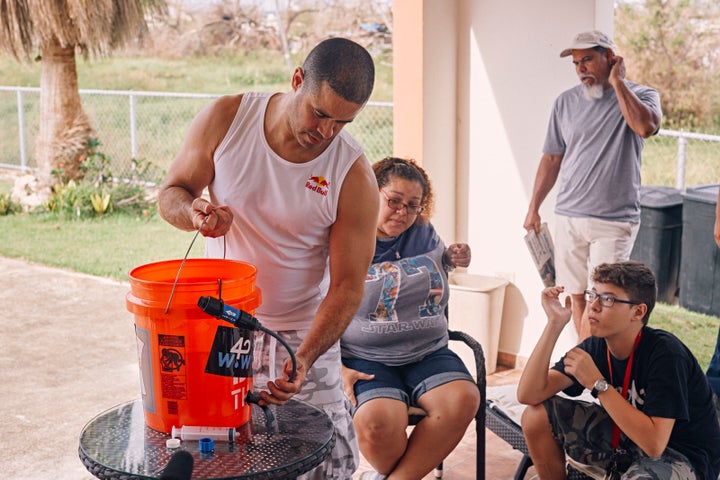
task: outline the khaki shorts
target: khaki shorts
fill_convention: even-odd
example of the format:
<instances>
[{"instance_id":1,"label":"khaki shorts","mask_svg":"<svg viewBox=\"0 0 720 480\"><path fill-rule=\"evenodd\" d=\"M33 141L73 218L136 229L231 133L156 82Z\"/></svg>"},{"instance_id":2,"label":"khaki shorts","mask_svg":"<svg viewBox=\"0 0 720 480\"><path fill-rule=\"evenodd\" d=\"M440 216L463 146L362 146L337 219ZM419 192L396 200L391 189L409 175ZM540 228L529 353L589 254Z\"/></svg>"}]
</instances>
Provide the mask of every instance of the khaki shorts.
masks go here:
<instances>
[{"instance_id":1,"label":"khaki shorts","mask_svg":"<svg viewBox=\"0 0 720 480\"><path fill-rule=\"evenodd\" d=\"M564 286L567 293L572 294L580 294L592 284L590 277L594 268L601 263L612 263L629 259L639 228L639 223L605 221L594 218L585 218L556 215L555 250L556 284Z\"/></svg>"}]
</instances>

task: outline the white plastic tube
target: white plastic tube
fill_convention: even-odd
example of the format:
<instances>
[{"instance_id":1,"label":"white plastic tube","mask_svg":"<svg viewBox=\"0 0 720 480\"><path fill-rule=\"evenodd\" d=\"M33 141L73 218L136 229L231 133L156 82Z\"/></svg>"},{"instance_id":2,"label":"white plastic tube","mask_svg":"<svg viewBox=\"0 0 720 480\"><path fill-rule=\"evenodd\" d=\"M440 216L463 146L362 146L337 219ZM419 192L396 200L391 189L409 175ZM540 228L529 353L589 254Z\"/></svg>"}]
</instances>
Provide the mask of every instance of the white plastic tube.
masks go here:
<instances>
[{"instance_id":1,"label":"white plastic tube","mask_svg":"<svg viewBox=\"0 0 720 480\"><path fill-rule=\"evenodd\" d=\"M211 438L216 441L234 442L236 431L233 427L187 426L177 427L173 426L172 429L172 438L179 438L184 441L197 441L203 438Z\"/></svg>"}]
</instances>

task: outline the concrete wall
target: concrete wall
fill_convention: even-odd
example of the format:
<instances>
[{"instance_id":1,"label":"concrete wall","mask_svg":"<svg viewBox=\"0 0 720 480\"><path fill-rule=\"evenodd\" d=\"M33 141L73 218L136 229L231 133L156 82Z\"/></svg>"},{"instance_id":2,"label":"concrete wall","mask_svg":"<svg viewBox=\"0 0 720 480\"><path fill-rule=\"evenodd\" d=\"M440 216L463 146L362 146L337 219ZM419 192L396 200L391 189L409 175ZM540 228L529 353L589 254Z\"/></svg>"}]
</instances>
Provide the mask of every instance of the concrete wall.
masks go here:
<instances>
[{"instance_id":1,"label":"concrete wall","mask_svg":"<svg viewBox=\"0 0 720 480\"><path fill-rule=\"evenodd\" d=\"M545 324L545 317L538 302L542 284L523 241L525 232L522 226L531 193L551 106L556 95L577 83L571 59L558 57L577 32L597 28L612 34L613 10L612 0L455 0L394 0L394 154L419 159L430 174L437 192L437 209L433 222L447 244L457 241L468 242L473 250L473 261L467 272L504 277L512 283L507 287L500 342L500 353L527 359ZM553 210L555 195L553 190L541 209L542 218L554 227ZM555 353L561 353L574 344L576 338L569 326Z\"/></svg>"}]
</instances>

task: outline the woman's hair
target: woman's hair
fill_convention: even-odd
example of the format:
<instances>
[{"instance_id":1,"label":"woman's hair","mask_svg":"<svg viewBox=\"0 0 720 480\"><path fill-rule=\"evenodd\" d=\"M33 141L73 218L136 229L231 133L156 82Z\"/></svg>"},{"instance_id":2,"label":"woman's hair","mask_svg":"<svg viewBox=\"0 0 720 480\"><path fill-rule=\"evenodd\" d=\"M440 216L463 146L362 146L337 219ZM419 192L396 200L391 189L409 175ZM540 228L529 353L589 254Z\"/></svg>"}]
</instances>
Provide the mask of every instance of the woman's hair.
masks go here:
<instances>
[{"instance_id":1,"label":"woman's hair","mask_svg":"<svg viewBox=\"0 0 720 480\"><path fill-rule=\"evenodd\" d=\"M594 270L592 276L592 282L610 284L616 286L624 290L633 302L643 303L647 305L647 311L642 320L643 324L647 324L651 313L656 303L657 289L655 277L651 269L642 263L637 261L624 261L616 263L604 263L597 266Z\"/></svg>"},{"instance_id":2,"label":"woman's hair","mask_svg":"<svg viewBox=\"0 0 720 480\"><path fill-rule=\"evenodd\" d=\"M373 89L375 72L373 59L365 48L350 40L343 38L331 38L321 42L312 49L303 63L302 68L305 75L305 81L310 91L315 92L323 83L327 83L334 92L345 100L362 106L369 98Z\"/></svg>"},{"instance_id":3,"label":"woman's hair","mask_svg":"<svg viewBox=\"0 0 720 480\"><path fill-rule=\"evenodd\" d=\"M419 220L427 223L432 216L434 205L434 198L431 183L425 171L412 159L405 159L394 157L387 157L375 163L372 166L376 177L379 188L381 189L391 183L394 178L399 178L418 183L422 186L422 196L421 205L425 208L418 216Z\"/></svg>"}]
</instances>

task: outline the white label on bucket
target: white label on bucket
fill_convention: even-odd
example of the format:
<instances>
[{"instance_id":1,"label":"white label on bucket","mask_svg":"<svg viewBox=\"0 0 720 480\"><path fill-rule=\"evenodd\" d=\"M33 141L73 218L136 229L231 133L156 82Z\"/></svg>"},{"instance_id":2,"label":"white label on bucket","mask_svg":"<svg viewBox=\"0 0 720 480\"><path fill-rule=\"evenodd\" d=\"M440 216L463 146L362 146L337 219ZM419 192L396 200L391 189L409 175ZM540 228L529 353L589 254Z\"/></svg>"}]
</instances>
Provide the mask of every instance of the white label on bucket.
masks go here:
<instances>
[{"instance_id":1,"label":"white label on bucket","mask_svg":"<svg viewBox=\"0 0 720 480\"><path fill-rule=\"evenodd\" d=\"M241 378L233 377L233 385L241 384L240 388L233 389L231 392L234 398L234 407L236 411L246 406L245 400L247 395L247 387L246 378Z\"/></svg>"},{"instance_id":2,"label":"white label on bucket","mask_svg":"<svg viewBox=\"0 0 720 480\"><path fill-rule=\"evenodd\" d=\"M151 356L150 336L148 330L142 328L135 325L137 350L139 365L139 376L142 402L145 410L151 413L156 413L155 406L155 397L153 387L153 368Z\"/></svg>"},{"instance_id":3,"label":"white label on bucket","mask_svg":"<svg viewBox=\"0 0 720 480\"><path fill-rule=\"evenodd\" d=\"M160 353L162 397L167 399L180 400L187 400L187 378L185 352L185 337L183 336L158 334L158 345Z\"/></svg>"}]
</instances>

